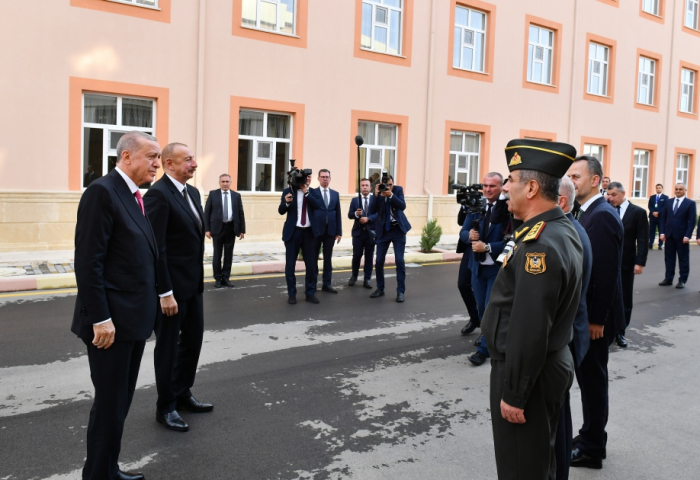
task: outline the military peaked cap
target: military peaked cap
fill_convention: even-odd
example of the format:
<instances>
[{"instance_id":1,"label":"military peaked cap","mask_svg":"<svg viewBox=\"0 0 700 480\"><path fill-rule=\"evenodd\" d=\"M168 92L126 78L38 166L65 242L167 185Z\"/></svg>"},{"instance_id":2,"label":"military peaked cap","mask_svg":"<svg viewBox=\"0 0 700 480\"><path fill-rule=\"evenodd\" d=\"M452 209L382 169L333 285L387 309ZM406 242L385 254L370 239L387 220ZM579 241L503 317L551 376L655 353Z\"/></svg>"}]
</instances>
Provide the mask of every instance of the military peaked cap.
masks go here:
<instances>
[{"instance_id":1,"label":"military peaked cap","mask_svg":"<svg viewBox=\"0 0 700 480\"><path fill-rule=\"evenodd\" d=\"M542 141L527 139L517 139L509 141L505 149L506 158L510 172L521 169L532 170L543 172L559 178L564 176L576 158L576 149L569 144L556 142Z\"/></svg>"}]
</instances>

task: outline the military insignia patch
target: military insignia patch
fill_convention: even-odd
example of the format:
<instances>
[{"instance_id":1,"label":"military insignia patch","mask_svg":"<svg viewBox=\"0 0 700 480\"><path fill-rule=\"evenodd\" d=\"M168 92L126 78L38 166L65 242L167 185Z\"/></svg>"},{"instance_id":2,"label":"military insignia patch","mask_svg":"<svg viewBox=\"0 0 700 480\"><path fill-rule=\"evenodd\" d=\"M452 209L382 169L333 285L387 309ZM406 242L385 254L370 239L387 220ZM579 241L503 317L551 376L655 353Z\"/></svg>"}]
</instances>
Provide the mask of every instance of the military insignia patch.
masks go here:
<instances>
[{"instance_id":1,"label":"military insignia patch","mask_svg":"<svg viewBox=\"0 0 700 480\"><path fill-rule=\"evenodd\" d=\"M546 271L546 265L545 261L546 253L526 253L526 261L525 268L526 272L535 275L543 273Z\"/></svg>"},{"instance_id":2,"label":"military insignia patch","mask_svg":"<svg viewBox=\"0 0 700 480\"><path fill-rule=\"evenodd\" d=\"M510 164L509 162L509 167L521 164L522 162L521 158L517 152L516 152L511 159Z\"/></svg>"},{"instance_id":3,"label":"military insignia patch","mask_svg":"<svg viewBox=\"0 0 700 480\"><path fill-rule=\"evenodd\" d=\"M531 228L528 234L524 237L523 242L527 242L529 241L536 240L544 229L546 225L545 221L540 221Z\"/></svg>"},{"instance_id":4,"label":"military insignia patch","mask_svg":"<svg viewBox=\"0 0 700 480\"><path fill-rule=\"evenodd\" d=\"M528 230L529 230L529 227L525 227L525 228L517 232L515 232L515 236L516 240L523 234Z\"/></svg>"}]
</instances>

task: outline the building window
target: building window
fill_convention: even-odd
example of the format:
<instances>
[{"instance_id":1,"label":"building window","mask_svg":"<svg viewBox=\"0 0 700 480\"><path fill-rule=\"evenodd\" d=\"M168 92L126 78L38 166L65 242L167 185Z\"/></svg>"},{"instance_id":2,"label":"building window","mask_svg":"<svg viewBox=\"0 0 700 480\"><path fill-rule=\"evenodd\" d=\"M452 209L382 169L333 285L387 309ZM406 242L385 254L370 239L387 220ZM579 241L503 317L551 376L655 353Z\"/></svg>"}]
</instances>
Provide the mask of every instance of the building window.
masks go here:
<instances>
[{"instance_id":1,"label":"building window","mask_svg":"<svg viewBox=\"0 0 700 480\"><path fill-rule=\"evenodd\" d=\"M641 104L649 105L653 105L654 97L654 82L656 61L652 59L640 56L639 61L638 97L637 102Z\"/></svg>"},{"instance_id":2,"label":"building window","mask_svg":"<svg viewBox=\"0 0 700 480\"><path fill-rule=\"evenodd\" d=\"M642 0L642 11L659 17L659 6L660 0Z\"/></svg>"},{"instance_id":3,"label":"building window","mask_svg":"<svg viewBox=\"0 0 700 480\"><path fill-rule=\"evenodd\" d=\"M529 30L528 62L527 71L527 80L531 82L549 85L552 85L552 60L554 41L554 32L534 25L530 25Z\"/></svg>"},{"instance_id":4,"label":"building window","mask_svg":"<svg viewBox=\"0 0 700 480\"><path fill-rule=\"evenodd\" d=\"M634 149L633 186L632 197L637 198L646 198L647 194L648 173L651 153L649 150Z\"/></svg>"},{"instance_id":5,"label":"building window","mask_svg":"<svg viewBox=\"0 0 700 480\"><path fill-rule=\"evenodd\" d=\"M134 5L139 6L154 8L158 8L158 0L108 0L116 3L122 3Z\"/></svg>"},{"instance_id":6,"label":"building window","mask_svg":"<svg viewBox=\"0 0 700 480\"><path fill-rule=\"evenodd\" d=\"M693 113L694 92L695 82L695 72L691 70L683 68L681 71L681 90L680 111L686 113Z\"/></svg>"},{"instance_id":7,"label":"building window","mask_svg":"<svg viewBox=\"0 0 700 480\"><path fill-rule=\"evenodd\" d=\"M242 25L270 32L291 35L295 35L295 0L243 0L242 5Z\"/></svg>"},{"instance_id":8,"label":"building window","mask_svg":"<svg viewBox=\"0 0 700 480\"><path fill-rule=\"evenodd\" d=\"M687 27L695 30L699 30L699 20L700 0L686 0L686 7L685 20L684 25Z\"/></svg>"},{"instance_id":9,"label":"building window","mask_svg":"<svg viewBox=\"0 0 700 480\"><path fill-rule=\"evenodd\" d=\"M83 173L82 188L86 188L94 180L112 171L116 165L117 159L116 147L119 140L124 134L130 131L140 131L153 135L155 127L155 100L149 99L108 95L93 93L84 93L83 98L83 106L82 129L83 133L82 144ZM151 184L145 184L140 188L148 188Z\"/></svg>"},{"instance_id":10,"label":"building window","mask_svg":"<svg viewBox=\"0 0 700 480\"><path fill-rule=\"evenodd\" d=\"M289 161L291 153L292 120L289 115L268 112L245 110L240 110L239 117L238 160L237 189L241 191L282 192L286 184L286 173L289 169Z\"/></svg>"},{"instance_id":11,"label":"building window","mask_svg":"<svg viewBox=\"0 0 700 480\"><path fill-rule=\"evenodd\" d=\"M455 15L454 40L453 67L457 68L484 73L486 32L486 14L479 11L459 6L457 5Z\"/></svg>"},{"instance_id":12,"label":"building window","mask_svg":"<svg viewBox=\"0 0 700 480\"><path fill-rule=\"evenodd\" d=\"M676 175L676 183L683 183L687 188L688 184L688 173L689 169L690 155L686 154L677 154Z\"/></svg>"},{"instance_id":13,"label":"building window","mask_svg":"<svg viewBox=\"0 0 700 480\"><path fill-rule=\"evenodd\" d=\"M600 162L601 166L603 165L604 155L604 151L605 145L589 144L584 144L583 153L585 155L591 156L595 158Z\"/></svg>"},{"instance_id":14,"label":"building window","mask_svg":"<svg viewBox=\"0 0 700 480\"><path fill-rule=\"evenodd\" d=\"M363 137L364 143L360 148L360 171L363 177L370 179L371 187L380 182L382 171L386 171L395 178L396 176L397 136L398 129L397 125L369 122L358 122L358 134Z\"/></svg>"},{"instance_id":15,"label":"building window","mask_svg":"<svg viewBox=\"0 0 700 480\"><path fill-rule=\"evenodd\" d=\"M448 189L448 194L454 193L453 184L457 183L461 185L470 185L478 182L481 145L481 134L472 132L450 131L450 138L449 166Z\"/></svg>"},{"instance_id":16,"label":"building window","mask_svg":"<svg viewBox=\"0 0 700 480\"><path fill-rule=\"evenodd\" d=\"M591 42L589 45L589 59L588 82L588 87L587 92L594 95L607 96L609 60L609 48L603 45Z\"/></svg>"},{"instance_id":17,"label":"building window","mask_svg":"<svg viewBox=\"0 0 700 480\"><path fill-rule=\"evenodd\" d=\"M401 55L403 0L363 0L362 7L361 48L394 55Z\"/></svg>"}]
</instances>

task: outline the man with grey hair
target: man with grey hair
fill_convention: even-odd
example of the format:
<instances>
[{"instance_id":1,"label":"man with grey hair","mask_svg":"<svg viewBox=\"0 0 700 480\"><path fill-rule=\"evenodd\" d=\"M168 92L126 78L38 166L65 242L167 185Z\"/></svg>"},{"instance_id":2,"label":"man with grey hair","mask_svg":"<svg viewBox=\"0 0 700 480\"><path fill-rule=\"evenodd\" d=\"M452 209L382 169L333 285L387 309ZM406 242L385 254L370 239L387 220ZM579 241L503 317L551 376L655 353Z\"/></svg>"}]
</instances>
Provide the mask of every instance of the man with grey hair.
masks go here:
<instances>
[{"instance_id":1,"label":"man with grey hair","mask_svg":"<svg viewBox=\"0 0 700 480\"><path fill-rule=\"evenodd\" d=\"M623 185L619 182L613 182L608 185L608 201L618 212L623 225L624 234L621 270L622 293L626 329L630 323L633 304L633 290L635 275L642 274L647 259L648 249L649 224L646 211L642 208L631 203L626 197ZM622 348L627 348L628 345L624 330L616 335L616 344Z\"/></svg>"},{"instance_id":2,"label":"man with grey hair","mask_svg":"<svg viewBox=\"0 0 700 480\"><path fill-rule=\"evenodd\" d=\"M689 274L689 244L695 224L696 216L696 205L694 201L686 198L686 186L682 183L677 183L674 188L675 198L671 201L667 201L660 215L661 219L659 228L660 234L659 239L665 242L665 257L666 271L664 280L658 285L663 286L668 286L672 285L675 274L676 255L678 257L679 271L679 280L675 288L684 288Z\"/></svg>"}]
</instances>

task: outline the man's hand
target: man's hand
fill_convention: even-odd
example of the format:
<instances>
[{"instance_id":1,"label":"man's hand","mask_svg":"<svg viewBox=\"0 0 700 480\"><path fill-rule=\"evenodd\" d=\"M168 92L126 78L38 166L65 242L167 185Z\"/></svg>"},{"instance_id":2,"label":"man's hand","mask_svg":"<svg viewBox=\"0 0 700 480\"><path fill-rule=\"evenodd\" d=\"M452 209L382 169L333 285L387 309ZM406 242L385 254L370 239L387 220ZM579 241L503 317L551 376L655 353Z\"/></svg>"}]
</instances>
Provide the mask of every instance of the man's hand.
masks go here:
<instances>
[{"instance_id":1,"label":"man's hand","mask_svg":"<svg viewBox=\"0 0 700 480\"><path fill-rule=\"evenodd\" d=\"M485 252L485 243L481 241L475 241L477 242L472 242L472 250L476 252Z\"/></svg>"},{"instance_id":2,"label":"man's hand","mask_svg":"<svg viewBox=\"0 0 700 480\"><path fill-rule=\"evenodd\" d=\"M337 245L340 242L341 238L341 236L337 235L335 237Z\"/></svg>"},{"instance_id":3,"label":"man's hand","mask_svg":"<svg viewBox=\"0 0 700 480\"><path fill-rule=\"evenodd\" d=\"M361 218L362 216L362 209L360 208L358 208L355 213L355 214L357 218Z\"/></svg>"},{"instance_id":4,"label":"man's hand","mask_svg":"<svg viewBox=\"0 0 700 480\"><path fill-rule=\"evenodd\" d=\"M604 327L604 325L600 325L594 324L589 322L589 328L590 336L591 340L596 340L603 337Z\"/></svg>"},{"instance_id":5,"label":"man's hand","mask_svg":"<svg viewBox=\"0 0 700 480\"><path fill-rule=\"evenodd\" d=\"M654 217L658 217L659 215L659 213L657 212L652 212L652 214Z\"/></svg>"},{"instance_id":6,"label":"man's hand","mask_svg":"<svg viewBox=\"0 0 700 480\"><path fill-rule=\"evenodd\" d=\"M644 267L639 265L635 265L634 268L634 274L638 275L643 273L643 269Z\"/></svg>"},{"instance_id":7,"label":"man's hand","mask_svg":"<svg viewBox=\"0 0 700 480\"><path fill-rule=\"evenodd\" d=\"M392 195L392 194L391 190L386 190L382 192L381 191L381 196L386 197L391 197Z\"/></svg>"},{"instance_id":8,"label":"man's hand","mask_svg":"<svg viewBox=\"0 0 700 480\"><path fill-rule=\"evenodd\" d=\"M293 199L293 197L291 193L287 193L289 194L285 195L285 199L286 203L291 203Z\"/></svg>"},{"instance_id":9,"label":"man's hand","mask_svg":"<svg viewBox=\"0 0 700 480\"><path fill-rule=\"evenodd\" d=\"M359 220L361 224L365 224L369 221L368 218L369 217L361 217Z\"/></svg>"},{"instance_id":10,"label":"man's hand","mask_svg":"<svg viewBox=\"0 0 700 480\"><path fill-rule=\"evenodd\" d=\"M501 400L500 406L501 412L502 417L511 423L522 424L526 423L526 420L524 416L524 409L513 407Z\"/></svg>"},{"instance_id":11,"label":"man's hand","mask_svg":"<svg viewBox=\"0 0 700 480\"><path fill-rule=\"evenodd\" d=\"M208 231L206 232L205 233L206 237L209 239L213 238L212 237L211 234L212 233Z\"/></svg>"},{"instance_id":12,"label":"man's hand","mask_svg":"<svg viewBox=\"0 0 700 480\"><path fill-rule=\"evenodd\" d=\"M93 325L94 337L92 343L99 349L106 349L110 347L114 342L115 334L115 328L113 323L111 320L97 325Z\"/></svg>"},{"instance_id":13,"label":"man's hand","mask_svg":"<svg viewBox=\"0 0 700 480\"><path fill-rule=\"evenodd\" d=\"M683 238L683 243L685 244L689 244L690 239L686 237Z\"/></svg>"},{"instance_id":14,"label":"man's hand","mask_svg":"<svg viewBox=\"0 0 700 480\"><path fill-rule=\"evenodd\" d=\"M666 239L666 238L665 234L661 234L660 233L659 238L661 241L665 241Z\"/></svg>"},{"instance_id":15,"label":"man's hand","mask_svg":"<svg viewBox=\"0 0 700 480\"><path fill-rule=\"evenodd\" d=\"M469 236L469 240L473 242L474 241L476 241L480 239L480 236L477 230L470 230Z\"/></svg>"},{"instance_id":16,"label":"man's hand","mask_svg":"<svg viewBox=\"0 0 700 480\"><path fill-rule=\"evenodd\" d=\"M239 239L242 239L240 240L244 239L245 235L244 233L241 233L239 237Z\"/></svg>"},{"instance_id":17,"label":"man's hand","mask_svg":"<svg viewBox=\"0 0 700 480\"><path fill-rule=\"evenodd\" d=\"M301 189L304 194L306 194L308 191L308 187L309 189L308 185L305 184L301 186Z\"/></svg>"},{"instance_id":18,"label":"man's hand","mask_svg":"<svg viewBox=\"0 0 700 480\"><path fill-rule=\"evenodd\" d=\"M160 298L160 302L163 313L167 316L173 316L177 314L178 310L178 306L173 294L169 295L170 296Z\"/></svg>"}]
</instances>

